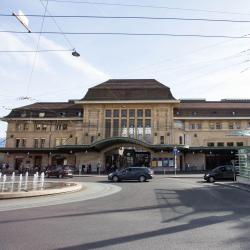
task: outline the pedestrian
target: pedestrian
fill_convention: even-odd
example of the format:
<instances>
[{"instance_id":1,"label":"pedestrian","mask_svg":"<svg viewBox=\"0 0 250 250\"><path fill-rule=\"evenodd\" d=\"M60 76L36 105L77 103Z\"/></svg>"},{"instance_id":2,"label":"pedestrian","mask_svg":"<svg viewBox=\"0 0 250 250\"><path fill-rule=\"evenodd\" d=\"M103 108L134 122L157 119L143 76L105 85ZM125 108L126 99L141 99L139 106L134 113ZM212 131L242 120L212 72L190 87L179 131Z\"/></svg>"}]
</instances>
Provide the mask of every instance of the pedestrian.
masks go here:
<instances>
[{"instance_id":1,"label":"pedestrian","mask_svg":"<svg viewBox=\"0 0 250 250\"><path fill-rule=\"evenodd\" d=\"M85 165L82 165L82 175L85 171Z\"/></svg>"}]
</instances>

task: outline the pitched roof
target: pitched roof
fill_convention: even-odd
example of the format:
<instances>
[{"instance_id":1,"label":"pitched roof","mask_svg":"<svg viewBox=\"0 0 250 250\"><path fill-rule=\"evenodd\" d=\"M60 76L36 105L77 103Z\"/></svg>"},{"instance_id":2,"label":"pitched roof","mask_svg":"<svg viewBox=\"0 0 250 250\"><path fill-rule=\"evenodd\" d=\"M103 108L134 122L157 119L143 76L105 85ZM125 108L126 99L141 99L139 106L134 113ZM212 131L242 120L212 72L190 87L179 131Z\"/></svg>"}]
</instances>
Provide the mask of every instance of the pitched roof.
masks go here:
<instances>
[{"instance_id":1,"label":"pitched roof","mask_svg":"<svg viewBox=\"0 0 250 250\"><path fill-rule=\"evenodd\" d=\"M224 99L220 101L206 101L202 99L198 100L181 100L179 107L174 109L174 113L175 117L233 117L250 117L250 100L234 100Z\"/></svg>"},{"instance_id":2,"label":"pitched roof","mask_svg":"<svg viewBox=\"0 0 250 250\"><path fill-rule=\"evenodd\" d=\"M44 113L44 117L46 118L51 117L76 117L82 115L83 110L81 105L77 104L73 102L39 102L21 107L19 107L14 109L6 116L3 118L18 118L23 117L35 118L39 117L39 113Z\"/></svg>"},{"instance_id":3,"label":"pitched roof","mask_svg":"<svg viewBox=\"0 0 250 250\"><path fill-rule=\"evenodd\" d=\"M154 79L111 79L94 87L89 89L85 96L82 100L87 101L112 101L117 100L121 101L126 100L176 100L172 95L170 88L161 83Z\"/></svg>"}]
</instances>

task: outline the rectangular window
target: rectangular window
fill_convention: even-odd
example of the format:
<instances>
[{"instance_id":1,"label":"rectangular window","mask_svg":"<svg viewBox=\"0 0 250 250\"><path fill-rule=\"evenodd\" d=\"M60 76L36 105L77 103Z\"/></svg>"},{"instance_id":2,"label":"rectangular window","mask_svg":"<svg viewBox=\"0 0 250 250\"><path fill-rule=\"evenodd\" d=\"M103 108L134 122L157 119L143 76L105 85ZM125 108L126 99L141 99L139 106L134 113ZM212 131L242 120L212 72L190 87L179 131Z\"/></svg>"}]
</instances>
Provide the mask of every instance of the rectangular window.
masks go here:
<instances>
[{"instance_id":1,"label":"rectangular window","mask_svg":"<svg viewBox=\"0 0 250 250\"><path fill-rule=\"evenodd\" d=\"M227 142L227 146L231 146L230 147L234 146L234 143L232 142Z\"/></svg>"},{"instance_id":2,"label":"rectangular window","mask_svg":"<svg viewBox=\"0 0 250 250\"><path fill-rule=\"evenodd\" d=\"M219 147L223 147L224 146L224 142L218 142L217 145Z\"/></svg>"},{"instance_id":3,"label":"rectangular window","mask_svg":"<svg viewBox=\"0 0 250 250\"><path fill-rule=\"evenodd\" d=\"M215 129L215 124L213 123L209 123L209 129Z\"/></svg>"},{"instance_id":4,"label":"rectangular window","mask_svg":"<svg viewBox=\"0 0 250 250\"><path fill-rule=\"evenodd\" d=\"M35 124L35 130L41 130L42 127L41 124Z\"/></svg>"},{"instance_id":5,"label":"rectangular window","mask_svg":"<svg viewBox=\"0 0 250 250\"><path fill-rule=\"evenodd\" d=\"M145 127L151 127L151 119L145 119Z\"/></svg>"},{"instance_id":6,"label":"rectangular window","mask_svg":"<svg viewBox=\"0 0 250 250\"><path fill-rule=\"evenodd\" d=\"M147 117L151 117L151 110L150 109L146 109L145 112L145 116Z\"/></svg>"},{"instance_id":7,"label":"rectangular window","mask_svg":"<svg viewBox=\"0 0 250 250\"><path fill-rule=\"evenodd\" d=\"M237 142L236 145L240 147L241 146L243 146L243 142Z\"/></svg>"},{"instance_id":8,"label":"rectangular window","mask_svg":"<svg viewBox=\"0 0 250 250\"><path fill-rule=\"evenodd\" d=\"M91 143L95 142L94 141L94 136L91 136Z\"/></svg>"},{"instance_id":9,"label":"rectangular window","mask_svg":"<svg viewBox=\"0 0 250 250\"><path fill-rule=\"evenodd\" d=\"M111 110L105 110L105 117L111 117Z\"/></svg>"},{"instance_id":10,"label":"rectangular window","mask_svg":"<svg viewBox=\"0 0 250 250\"><path fill-rule=\"evenodd\" d=\"M34 141L34 148L38 148L39 146L39 139L35 138Z\"/></svg>"},{"instance_id":11,"label":"rectangular window","mask_svg":"<svg viewBox=\"0 0 250 250\"><path fill-rule=\"evenodd\" d=\"M113 117L117 118L118 116L119 118L119 112L120 114L119 110L115 109L114 111L113 109Z\"/></svg>"},{"instance_id":12,"label":"rectangular window","mask_svg":"<svg viewBox=\"0 0 250 250\"><path fill-rule=\"evenodd\" d=\"M26 132L29 128L29 125L30 124L26 123L24 125L24 129Z\"/></svg>"},{"instance_id":13,"label":"rectangular window","mask_svg":"<svg viewBox=\"0 0 250 250\"><path fill-rule=\"evenodd\" d=\"M216 124L216 129L222 129L222 124L218 122Z\"/></svg>"},{"instance_id":14,"label":"rectangular window","mask_svg":"<svg viewBox=\"0 0 250 250\"><path fill-rule=\"evenodd\" d=\"M111 120L110 119L106 119L105 122L105 138L109 138L111 135Z\"/></svg>"},{"instance_id":15,"label":"rectangular window","mask_svg":"<svg viewBox=\"0 0 250 250\"><path fill-rule=\"evenodd\" d=\"M40 147L43 148L45 147L45 138L41 138L40 143Z\"/></svg>"},{"instance_id":16,"label":"rectangular window","mask_svg":"<svg viewBox=\"0 0 250 250\"><path fill-rule=\"evenodd\" d=\"M236 129L240 129L241 127L241 126L240 122L235 122L235 127Z\"/></svg>"},{"instance_id":17,"label":"rectangular window","mask_svg":"<svg viewBox=\"0 0 250 250\"><path fill-rule=\"evenodd\" d=\"M214 142L208 142L207 145L209 147L214 147Z\"/></svg>"},{"instance_id":18,"label":"rectangular window","mask_svg":"<svg viewBox=\"0 0 250 250\"><path fill-rule=\"evenodd\" d=\"M137 119L137 127L142 128L143 126L143 119Z\"/></svg>"},{"instance_id":19,"label":"rectangular window","mask_svg":"<svg viewBox=\"0 0 250 250\"><path fill-rule=\"evenodd\" d=\"M202 124L201 123L197 123L197 129L200 129L198 130L202 129Z\"/></svg>"},{"instance_id":20,"label":"rectangular window","mask_svg":"<svg viewBox=\"0 0 250 250\"><path fill-rule=\"evenodd\" d=\"M137 139L142 140L143 138L143 119L137 119Z\"/></svg>"},{"instance_id":21,"label":"rectangular window","mask_svg":"<svg viewBox=\"0 0 250 250\"><path fill-rule=\"evenodd\" d=\"M121 110L121 116L123 117L127 117L127 110Z\"/></svg>"},{"instance_id":22,"label":"rectangular window","mask_svg":"<svg viewBox=\"0 0 250 250\"><path fill-rule=\"evenodd\" d=\"M127 120L126 119L122 119L121 122L121 136L123 137L127 137Z\"/></svg>"},{"instance_id":23,"label":"rectangular window","mask_svg":"<svg viewBox=\"0 0 250 250\"><path fill-rule=\"evenodd\" d=\"M63 131L64 130L67 130L67 124L65 122L62 126Z\"/></svg>"},{"instance_id":24,"label":"rectangular window","mask_svg":"<svg viewBox=\"0 0 250 250\"><path fill-rule=\"evenodd\" d=\"M137 112L137 117L143 117L143 109L138 109Z\"/></svg>"},{"instance_id":25,"label":"rectangular window","mask_svg":"<svg viewBox=\"0 0 250 250\"><path fill-rule=\"evenodd\" d=\"M160 144L164 144L164 136L160 136Z\"/></svg>"},{"instance_id":26,"label":"rectangular window","mask_svg":"<svg viewBox=\"0 0 250 250\"><path fill-rule=\"evenodd\" d=\"M21 143L21 140L20 139L16 139L16 148L19 148Z\"/></svg>"},{"instance_id":27,"label":"rectangular window","mask_svg":"<svg viewBox=\"0 0 250 250\"><path fill-rule=\"evenodd\" d=\"M57 146L61 145L61 139L60 138L56 138L55 141L55 145Z\"/></svg>"},{"instance_id":28,"label":"rectangular window","mask_svg":"<svg viewBox=\"0 0 250 250\"><path fill-rule=\"evenodd\" d=\"M130 119L129 122L129 137L134 137L135 133L135 120L134 119Z\"/></svg>"},{"instance_id":29,"label":"rectangular window","mask_svg":"<svg viewBox=\"0 0 250 250\"><path fill-rule=\"evenodd\" d=\"M230 129L234 129L234 125L231 121L228 125L229 130Z\"/></svg>"},{"instance_id":30,"label":"rectangular window","mask_svg":"<svg viewBox=\"0 0 250 250\"><path fill-rule=\"evenodd\" d=\"M195 124L194 123L190 123L189 125L189 129L195 129Z\"/></svg>"},{"instance_id":31,"label":"rectangular window","mask_svg":"<svg viewBox=\"0 0 250 250\"><path fill-rule=\"evenodd\" d=\"M129 109L129 117L135 117L135 110L133 109Z\"/></svg>"},{"instance_id":32,"label":"rectangular window","mask_svg":"<svg viewBox=\"0 0 250 250\"><path fill-rule=\"evenodd\" d=\"M250 122L247 123L247 128L250 128Z\"/></svg>"},{"instance_id":33,"label":"rectangular window","mask_svg":"<svg viewBox=\"0 0 250 250\"><path fill-rule=\"evenodd\" d=\"M46 124L42 124L42 130L45 131L47 130L47 125Z\"/></svg>"},{"instance_id":34,"label":"rectangular window","mask_svg":"<svg viewBox=\"0 0 250 250\"><path fill-rule=\"evenodd\" d=\"M113 122L113 136L119 136L119 119L114 119Z\"/></svg>"},{"instance_id":35,"label":"rectangular window","mask_svg":"<svg viewBox=\"0 0 250 250\"><path fill-rule=\"evenodd\" d=\"M21 125L23 124L17 124L16 127L17 132L18 131L22 131L23 126Z\"/></svg>"},{"instance_id":36,"label":"rectangular window","mask_svg":"<svg viewBox=\"0 0 250 250\"><path fill-rule=\"evenodd\" d=\"M22 147L24 147L25 148L27 144L27 142L26 144L27 140L28 139L24 138L22 140Z\"/></svg>"}]
</instances>

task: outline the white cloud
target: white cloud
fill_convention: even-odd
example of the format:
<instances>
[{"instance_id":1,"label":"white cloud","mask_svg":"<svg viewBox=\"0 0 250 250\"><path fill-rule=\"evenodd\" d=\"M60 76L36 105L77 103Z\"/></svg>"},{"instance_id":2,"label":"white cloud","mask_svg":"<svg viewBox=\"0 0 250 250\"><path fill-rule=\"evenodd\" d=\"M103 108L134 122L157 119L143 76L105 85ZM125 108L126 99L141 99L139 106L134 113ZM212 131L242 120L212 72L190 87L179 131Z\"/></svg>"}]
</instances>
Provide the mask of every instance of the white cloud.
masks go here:
<instances>
[{"instance_id":1,"label":"white cloud","mask_svg":"<svg viewBox=\"0 0 250 250\"><path fill-rule=\"evenodd\" d=\"M0 50L5 51L20 51L24 50L33 51L35 46L34 44L32 47L30 42L27 38L23 37L21 38L17 36L10 34L4 33L0 33L0 39L1 43L0 46ZM11 53L5 52L7 53L1 53L1 55L0 60L3 62L2 65L5 65L3 61L6 60L13 63L23 66L28 65L33 65L35 53ZM36 70L43 71L49 71L49 68L48 64L41 55L37 55L39 56L36 61L35 68L36 66Z\"/></svg>"},{"instance_id":2,"label":"white cloud","mask_svg":"<svg viewBox=\"0 0 250 250\"><path fill-rule=\"evenodd\" d=\"M103 72L84 60L83 53L82 55L80 51L81 56L77 58L72 56L70 52L66 53L60 52L56 52L52 54L55 55L60 59L62 60L60 61L73 69L78 71L86 77L93 80L98 81L102 81L110 77L109 76L109 75ZM45 37L41 37L41 46L47 49L54 49L61 50L66 49L60 45L56 44L54 41L50 40Z\"/></svg>"}]
</instances>

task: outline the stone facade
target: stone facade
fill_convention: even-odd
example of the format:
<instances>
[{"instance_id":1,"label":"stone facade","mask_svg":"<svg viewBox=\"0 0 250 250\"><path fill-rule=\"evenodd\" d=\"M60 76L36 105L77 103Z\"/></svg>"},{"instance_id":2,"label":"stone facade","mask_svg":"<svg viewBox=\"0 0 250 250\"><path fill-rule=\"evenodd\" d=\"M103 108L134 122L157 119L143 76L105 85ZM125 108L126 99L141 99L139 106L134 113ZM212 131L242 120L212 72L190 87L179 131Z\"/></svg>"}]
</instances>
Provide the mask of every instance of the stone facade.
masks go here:
<instances>
[{"instance_id":1,"label":"stone facade","mask_svg":"<svg viewBox=\"0 0 250 250\"><path fill-rule=\"evenodd\" d=\"M229 136L236 131L247 130L250 126L250 101L246 100L210 102L202 100L176 100L168 88L154 80L145 80L146 86L145 88L143 80L121 80L117 81L111 80L89 90L84 99L62 103L37 103L13 110L10 114L1 120L8 122L6 147L0 151L5 154L5 161L9 163L10 167L15 169L41 167L57 164L71 165L77 168L91 164L93 172L100 165L103 171L107 165L115 161L121 167L122 158L119 150L126 150L128 161L131 153L139 155L132 157L143 158L150 154L150 165L155 166L155 170L173 170L173 163L174 159L173 150L175 146L177 150L176 162L178 170L204 170L214 164L229 163L234 158L238 147L250 146L250 139L246 136ZM138 97L133 93L139 93L140 87L147 98ZM121 93L122 101L117 97L117 93ZM151 91L154 99L150 98ZM116 98L112 99L114 92Z\"/></svg>"}]
</instances>

